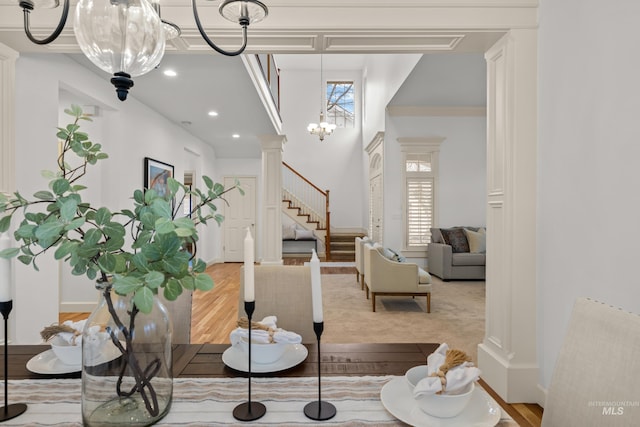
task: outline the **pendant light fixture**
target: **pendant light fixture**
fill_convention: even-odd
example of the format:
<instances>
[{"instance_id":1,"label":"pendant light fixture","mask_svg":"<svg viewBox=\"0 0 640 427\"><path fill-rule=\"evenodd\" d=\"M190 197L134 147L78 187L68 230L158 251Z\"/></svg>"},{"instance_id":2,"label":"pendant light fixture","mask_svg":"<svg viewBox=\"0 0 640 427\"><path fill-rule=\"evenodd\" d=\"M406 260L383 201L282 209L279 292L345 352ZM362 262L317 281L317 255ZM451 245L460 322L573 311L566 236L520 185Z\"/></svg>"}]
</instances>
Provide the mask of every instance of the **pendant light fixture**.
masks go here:
<instances>
[{"instance_id":1,"label":"pendant light fixture","mask_svg":"<svg viewBox=\"0 0 640 427\"><path fill-rule=\"evenodd\" d=\"M311 134L319 136L320 141L324 140L325 136L329 136L336 128L336 124L330 124L325 121L325 112L324 91L323 68L323 56L324 55L320 54L320 118L319 123L310 123L307 127L307 129Z\"/></svg>"},{"instance_id":2,"label":"pendant light fixture","mask_svg":"<svg viewBox=\"0 0 640 427\"><path fill-rule=\"evenodd\" d=\"M113 75L111 82L115 85L119 100L124 101L133 83L132 77L143 75L157 67L164 54L166 41L179 36L180 28L176 25L160 18L160 0L113 0L79 0L75 9L74 24L74 32L78 43L82 51L88 59L101 69ZM247 28L249 24L263 20L268 15L268 8L259 0L224 0L219 8L219 13L226 19L239 24L242 28L242 43L239 49L229 52L220 48L208 37L201 24L197 11L196 0L191 0L195 22L202 37L209 46L219 53L229 56L239 55L245 50L247 43ZM29 19L31 11L37 8L55 8L60 5L59 0L19 0L19 6L23 9L25 33L31 42L41 45L51 43L59 36L65 26L68 15L70 0L64 0L60 21L50 36L42 39L36 39L31 32Z\"/></svg>"}]
</instances>

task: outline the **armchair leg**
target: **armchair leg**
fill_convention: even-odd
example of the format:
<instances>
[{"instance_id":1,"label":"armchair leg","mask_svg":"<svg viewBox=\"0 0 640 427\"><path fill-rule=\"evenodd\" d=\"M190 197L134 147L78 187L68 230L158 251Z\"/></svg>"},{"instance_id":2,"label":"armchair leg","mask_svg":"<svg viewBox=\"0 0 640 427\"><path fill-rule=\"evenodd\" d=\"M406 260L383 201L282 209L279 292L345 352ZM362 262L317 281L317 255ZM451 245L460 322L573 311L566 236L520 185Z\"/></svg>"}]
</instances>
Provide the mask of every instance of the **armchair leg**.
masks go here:
<instances>
[{"instance_id":1,"label":"armchair leg","mask_svg":"<svg viewBox=\"0 0 640 427\"><path fill-rule=\"evenodd\" d=\"M359 282L360 276L359 272L356 271L356 279L357 283Z\"/></svg>"},{"instance_id":2,"label":"armchair leg","mask_svg":"<svg viewBox=\"0 0 640 427\"><path fill-rule=\"evenodd\" d=\"M372 304L372 311L375 312L376 310L375 293L372 292L371 294Z\"/></svg>"},{"instance_id":3,"label":"armchair leg","mask_svg":"<svg viewBox=\"0 0 640 427\"><path fill-rule=\"evenodd\" d=\"M365 288L366 296L366 298L369 299L369 289L367 285Z\"/></svg>"},{"instance_id":4,"label":"armchair leg","mask_svg":"<svg viewBox=\"0 0 640 427\"><path fill-rule=\"evenodd\" d=\"M428 292L426 297L427 299L427 313L430 313L430 304L431 296L430 292Z\"/></svg>"},{"instance_id":5,"label":"armchair leg","mask_svg":"<svg viewBox=\"0 0 640 427\"><path fill-rule=\"evenodd\" d=\"M361 290L364 290L365 283L364 280L364 274L360 274L361 278L360 276Z\"/></svg>"}]
</instances>

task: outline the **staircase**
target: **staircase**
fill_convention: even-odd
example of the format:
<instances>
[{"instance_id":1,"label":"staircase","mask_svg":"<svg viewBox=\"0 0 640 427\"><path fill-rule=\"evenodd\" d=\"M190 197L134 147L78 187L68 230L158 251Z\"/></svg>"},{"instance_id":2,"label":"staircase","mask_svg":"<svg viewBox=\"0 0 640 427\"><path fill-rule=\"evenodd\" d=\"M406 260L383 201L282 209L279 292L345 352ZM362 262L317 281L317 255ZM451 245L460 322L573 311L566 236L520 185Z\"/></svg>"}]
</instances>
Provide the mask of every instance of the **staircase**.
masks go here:
<instances>
[{"instance_id":1,"label":"staircase","mask_svg":"<svg viewBox=\"0 0 640 427\"><path fill-rule=\"evenodd\" d=\"M363 237L364 233L332 233L331 238L331 260L341 262L351 262L355 261L355 237Z\"/></svg>"},{"instance_id":2,"label":"staircase","mask_svg":"<svg viewBox=\"0 0 640 427\"><path fill-rule=\"evenodd\" d=\"M312 230L317 238L325 243L325 261L332 261L351 262L355 261L355 237L364 237L363 233L339 233L331 232L330 224L329 195L329 190L323 191L283 161L282 176L283 185L282 192L282 209L285 214L307 230Z\"/></svg>"},{"instance_id":3,"label":"staircase","mask_svg":"<svg viewBox=\"0 0 640 427\"><path fill-rule=\"evenodd\" d=\"M316 238L324 242L325 250L325 260L331 261L331 241L330 222L329 199L329 190L325 191L321 190L307 179L284 162L282 164L282 208L283 212L296 222L308 230L313 230Z\"/></svg>"}]
</instances>

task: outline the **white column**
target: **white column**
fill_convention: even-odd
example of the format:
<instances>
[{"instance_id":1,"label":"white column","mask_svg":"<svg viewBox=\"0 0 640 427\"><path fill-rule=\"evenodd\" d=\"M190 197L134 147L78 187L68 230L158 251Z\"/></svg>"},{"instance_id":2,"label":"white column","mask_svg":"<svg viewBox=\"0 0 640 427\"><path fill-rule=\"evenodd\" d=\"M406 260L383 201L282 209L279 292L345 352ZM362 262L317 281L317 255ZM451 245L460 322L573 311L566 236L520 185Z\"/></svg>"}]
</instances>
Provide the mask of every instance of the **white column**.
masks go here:
<instances>
[{"instance_id":1,"label":"white column","mask_svg":"<svg viewBox=\"0 0 640 427\"><path fill-rule=\"evenodd\" d=\"M15 100L15 64L19 53L0 43L0 192L10 193L15 191Z\"/></svg>"},{"instance_id":2,"label":"white column","mask_svg":"<svg viewBox=\"0 0 640 427\"><path fill-rule=\"evenodd\" d=\"M0 43L0 192L5 193L11 193L15 191L15 64L18 57L18 53L5 45ZM10 342L15 335L15 313L9 316L8 333ZM12 268L8 268L10 290L14 287L14 281L12 272ZM5 338L4 333L4 326L0 330L0 342L4 342ZM8 264L13 265L14 261L12 259ZM12 234L10 229L8 234Z\"/></svg>"},{"instance_id":3,"label":"white column","mask_svg":"<svg viewBox=\"0 0 640 427\"><path fill-rule=\"evenodd\" d=\"M263 184L262 217L262 257L261 264L282 264L282 155L283 145L286 141L286 135L264 135L260 137L262 149L262 180Z\"/></svg>"},{"instance_id":4,"label":"white column","mask_svg":"<svg viewBox=\"0 0 640 427\"><path fill-rule=\"evenodd\" d=\"M478 364L487 383L507 402L543 402L544 397L538 387L538 367L536 353L536 153L537 139L537 30L512 30L485 54L488 68L487 148L488 170L487 183L488 199L487 224L486 318L485 338L478 348Z\"/></svg>"}]
</instances>

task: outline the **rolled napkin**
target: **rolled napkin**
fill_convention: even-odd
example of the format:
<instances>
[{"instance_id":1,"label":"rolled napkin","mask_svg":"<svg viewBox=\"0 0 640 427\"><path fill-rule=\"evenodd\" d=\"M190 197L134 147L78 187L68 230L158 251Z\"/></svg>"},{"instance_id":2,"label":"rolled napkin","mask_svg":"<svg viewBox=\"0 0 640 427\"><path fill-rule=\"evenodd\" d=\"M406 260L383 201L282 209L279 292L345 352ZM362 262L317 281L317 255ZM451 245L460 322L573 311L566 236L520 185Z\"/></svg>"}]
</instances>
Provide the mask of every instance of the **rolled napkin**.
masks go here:
<instances>
[{"instance_id":1,"label":"rolled napkin","mask_svg":"<svg viewBox=\"0 0 640 427\"><path fill-rule=\"evenodd\" d=\"M299 334L279 328L274 332L273 337L273 341L277 343L297 344L301 343L301 337Z\"/></svg>"},{"instance_id":2,"label":"rolled napkin","mask_svg":"<svg viewBox=\"0 0 640 427\"><path fill-rule=\"evenodd\" d=\"M447 344L443 342L434 353L430 354L427 358L427 364L428 376L418 382L414 389L414 397L429 394L455 394L465 389L467 385L478 380L482 372L470 362L466 354L458 350L450 350Z\"/></svg>"},{"instance_id":3,"label":"rolled napkin","mask_svg":"<svg viewBox=\"0 0 640 427\"><path fill-rule=\"evenodd\" d=\"M59 339L70 345L81 345L82 339L82 333L86 320L86 319L75 322L69 320L64 322L61 324L53 325L45 327L40 333L42 338L46 341L48 341L55 336L59 337Z\"/></svg>"},{"instance_id":4,"label":"rolled napkin","mask_svg":"<svg viewBox=\"0 0 640 427\"><path fill-rule=\"evenodd\" d=\"M252 329L251 334L253 344L254 343L264 344L268 344L272 342L271 335L268 331L256 329ZM248 341L248 329L238 327L230 333L230 340L232 345L238 344L242 341Z\"/></svg>"},{"instance_id":5,"label":"rolled napkin","mask_svg":"<svg viewBox=\"0 0 640 427\"><path fill-rule=\"evenodd\" d=\"M277 327L277 316L268 316L259 322L252 322L251 338L253 343L267 344L270 343L277 343L296 344L301 343L301 336L293 332L282 329ZM230 334L230 340L232 345L238 344L239 342L248 340L248 319L242 317L238 322L239 327L233 330Z\"/></svg>"}]
</instances>

